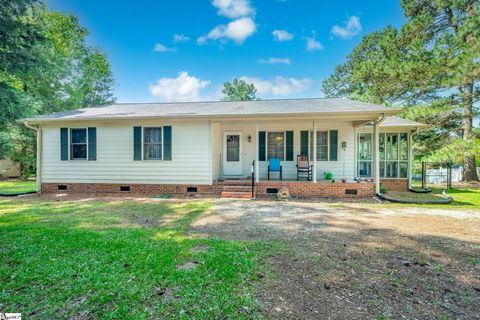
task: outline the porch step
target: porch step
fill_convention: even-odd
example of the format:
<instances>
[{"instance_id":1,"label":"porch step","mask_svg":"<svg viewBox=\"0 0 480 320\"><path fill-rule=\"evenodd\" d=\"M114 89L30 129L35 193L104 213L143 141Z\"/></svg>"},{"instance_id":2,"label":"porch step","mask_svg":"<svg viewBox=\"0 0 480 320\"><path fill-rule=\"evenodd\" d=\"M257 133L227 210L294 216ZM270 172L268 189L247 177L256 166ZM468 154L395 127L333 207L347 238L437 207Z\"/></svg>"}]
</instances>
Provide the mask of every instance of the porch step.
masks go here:
<instances>
[{"instance_id":1,"label":"porch step","mask_svg":"<svg viewBox=\"0 0 480 320\"><path fill-rule=\"evenodd\" d=\"M250 199L251 197L251 192L245 192L227 191L223 191L221 194L221 198L225 198L242 199Z\"/></svg>"},{"instance_id":2,"label":"porch step","mask_svg":"<svg viewBox=\"0 0 480 320\"><path fill-rule=\"evenodd\" d=\"M251 186L243 185L226 185L225 187L224 185L223 191L232 192L251 192Z\"/></svg>"}]
</instances>

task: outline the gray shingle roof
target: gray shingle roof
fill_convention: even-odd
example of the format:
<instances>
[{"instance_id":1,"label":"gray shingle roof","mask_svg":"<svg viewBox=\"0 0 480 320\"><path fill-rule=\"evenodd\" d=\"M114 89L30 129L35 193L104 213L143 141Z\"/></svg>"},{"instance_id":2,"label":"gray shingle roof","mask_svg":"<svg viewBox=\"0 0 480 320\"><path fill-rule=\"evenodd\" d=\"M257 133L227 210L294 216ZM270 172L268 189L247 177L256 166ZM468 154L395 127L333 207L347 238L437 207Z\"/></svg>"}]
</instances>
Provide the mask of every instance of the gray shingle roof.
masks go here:
<instances>
[{"instance_id":1,"label":"gray shingle roof","mask_svg":"<svg viewBox=\"0 0 480 320\"><path fill-rule=\"evenodd\" d=\"M132 103L115 104L106 106L81 109L38 116L25 120L35 122L43 122L59 120L113 119L136 118L175 117L223 117L275 115L295 115L354 113L384 113L391 116L399 112L399 109L339 98L316 98L314 99L286 99L230 102L219 101L211 102L154 103Z\"/></svg>"},{"instance_id":2,"label":"gray shingle roof","mask_svg":"<svg viewBox=\"0 0 480 320\"><path fill-rule=\"evenodd\" d=\"M406 119L401 118L397 116L390 116L385 119L380 125L382 127L416 127L420 128L427 127L428 125L414 121Z\"/></svg>"}]
</instances>

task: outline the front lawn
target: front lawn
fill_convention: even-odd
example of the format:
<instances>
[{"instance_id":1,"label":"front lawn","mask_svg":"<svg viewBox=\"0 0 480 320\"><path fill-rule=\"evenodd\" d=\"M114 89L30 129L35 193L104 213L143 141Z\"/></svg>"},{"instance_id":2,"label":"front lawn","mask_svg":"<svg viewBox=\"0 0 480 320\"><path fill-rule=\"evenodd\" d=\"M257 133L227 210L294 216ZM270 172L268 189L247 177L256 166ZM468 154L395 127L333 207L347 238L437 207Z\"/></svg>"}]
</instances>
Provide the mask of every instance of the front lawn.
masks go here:
<instances>
[{"instance_id":1,"label":"front lawn","mask_svg":"<svg viewBox=\"0 0 480 320\"><path fill-rule=\"evenodd\" d=\"M15 179L12 179L8 180L0 180L0 194L5 193L3 194L13 193L28 192L35 191L36 189L36 181L34 180L30 180L24 181Z\"/></svg>"},{"instance_id":2,"label":"front lawn","mask_svg":"<svg viewBox=\"0 0 480 320\"><path fill-rule=\"evenodd\" d=\"M257 257L262 250L261 245L248 242L219 240L189 236L185 231L190 223L206 213L211 204L205 201L195 201L180 203L150 200L144 201L96 201L90 200L66 201L44 200L38 198L24 199L0 199L0 280L2 287L0 294L0 310L8 312L20 312L26 318L56 319L61 318L93 319L106 318L142 319L151 318L254 318L258 316L258 304L252 293L252 285L258 277Z\"/></svg>"}]
</instances>

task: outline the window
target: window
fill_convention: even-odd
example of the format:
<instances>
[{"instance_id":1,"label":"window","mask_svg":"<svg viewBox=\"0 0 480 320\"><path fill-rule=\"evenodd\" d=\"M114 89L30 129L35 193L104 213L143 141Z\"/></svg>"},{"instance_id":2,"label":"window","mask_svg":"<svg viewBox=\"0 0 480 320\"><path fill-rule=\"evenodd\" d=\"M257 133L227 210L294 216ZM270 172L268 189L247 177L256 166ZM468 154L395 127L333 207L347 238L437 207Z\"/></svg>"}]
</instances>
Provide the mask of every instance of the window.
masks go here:
<instances>
[{"instance_id":1,"label":"window","mask_svg":"<svg viewBox=\"0 0 480 320\"><path fill-rule=\"evenodd\" d=\"M372 176L372 134L368 133L360 133L358 137L358 175L361 177L367 177Z\"/></svg>"},{"instance_id":2,"label":"window","mask_svg":"<svg viewBox=\"0 0 480 320\"><path fill-rule=\"evenodd\" d=\"M328 131L317 131L317 161L328 161ZM310 140L309 146L310 150L310 159L314 160L313 159L313 131L310 131L310 136L309 140Z\"/></svg>"},{"instance_id":3,"label":"window","mask_svg":"<svg viewBox=\"0 0 480 320\"><path fill-rule=\"evenodd\" d=\"M86 127L81 129L70 129L70 158L73 160L87 160L87 131Z\"/></svg>"},{"instance_id":4,"label":"window","mask_svg":"<svg viewBox=\"0 0 480 320\"><path fill-rule=\"evenodd\" d=\"M277 158L283 161L284 159L285 145L285 141L284 132L268 132L267 135L267 160L269 160L273 158Z\"/></svg>"},{"instance_id":5,"label":"window","mask_svg":"<svg viewBox=\"0 0 480 320\"><path fill-rule=\"evenodd\" d=\"M144 142L143 153L144 151L144 160L162 160L162 127L145 127L143 132Z\"/></svg>"},{"instance_id":6,"label":"window","mask_svg":"<svg viewBox=\"0 0 480 320\"><path fill-rule=\"evenodd\" d=\"M380 170L380 178L406 178L408 175L408 133L379 133L379 148ZM372 167L372 156L373 146L372 141L373 137L372 133L358 133L358 177L369 177L373 176Z\"/></svg>"},{"instance_id":7,"label":"window","mask_svg":"<svg viewBox=\"0 0 480 320\"><path fill-rule=\"evenodd\" d=\"M240 135L236 134L237 135L228 135L226 136L227 162L236 162L240 161Z\"/></svg>"}]
</instances>

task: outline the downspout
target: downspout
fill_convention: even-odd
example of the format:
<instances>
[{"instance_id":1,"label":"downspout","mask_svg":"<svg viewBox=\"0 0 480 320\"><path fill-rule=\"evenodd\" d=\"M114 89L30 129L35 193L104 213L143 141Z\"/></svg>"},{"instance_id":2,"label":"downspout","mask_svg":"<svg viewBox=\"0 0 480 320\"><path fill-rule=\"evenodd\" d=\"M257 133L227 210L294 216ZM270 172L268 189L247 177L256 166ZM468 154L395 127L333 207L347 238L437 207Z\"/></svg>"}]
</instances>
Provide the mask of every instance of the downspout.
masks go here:
<instances>
[{"instance_id":1,"label":"downspout","mask_svg":"<svg viewBox=\"0 0 480 320\"><path fill-rule=\"evenodd\" d=\"M373 131L374 135L374 155L375 153L374 162L374 179L376 195L380 193L380 170L379 149L379 126L385 119L385 114L382 114L380 118L374 121Z\"/></svg>"},{"instance_id":2,"label":"downspout","mask_svg":"<svg viewBox=\"0 0 480 320\"><path fill-rule=\"evenodd\" d=\"M41 152L42 146L41 144L42 140L41 135L41 131L39 127L36 127L29 124L28 121L24 121L24 125L28 128L33 130L36 131L37 144L36 153L36 189L37 193L41 193Z\"/></svg>"}]
</instances>

